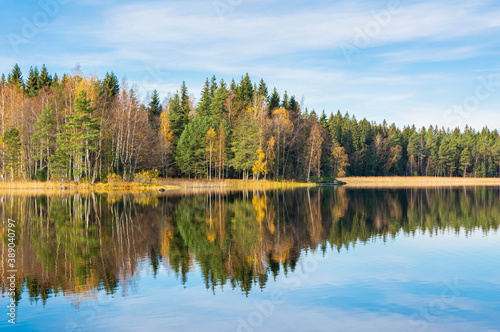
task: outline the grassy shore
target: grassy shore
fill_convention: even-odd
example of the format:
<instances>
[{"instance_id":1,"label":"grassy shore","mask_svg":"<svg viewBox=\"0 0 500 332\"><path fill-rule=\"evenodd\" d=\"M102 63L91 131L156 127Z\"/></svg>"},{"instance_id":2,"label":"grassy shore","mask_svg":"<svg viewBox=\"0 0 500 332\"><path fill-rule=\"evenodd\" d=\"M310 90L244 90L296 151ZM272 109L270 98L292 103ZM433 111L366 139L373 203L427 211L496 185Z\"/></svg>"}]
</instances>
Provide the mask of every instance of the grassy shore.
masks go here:
<instances>
[{"instance_id":1,"label":"grassy shore","mask_svg":"<svg viewBox=\"0 0 500 332\"><path fill-rule=\"evenodd\" d=\"M347 183L346 187L353 188L401 188L424 187L452 187L475 186L500 186L500 178L474 178L452 177L346 177L338 179Z\"/></svg>"},{"instance_id":2,"label":"grassy shore","mask_svg":"<svg viewBox=\"0 0 500 332\"><path fill-rule=\"evenodd\" d=\"M311 187L317 184L311 183L288 181L279 181L261 180L257 181L251 180L246 181L234 179L216 180L209 181L205 179L189 179L169 178L160 180L160 183L169 186L179 187L183 189L211 188L218 189L231 189L238 190L242 189L253 190L287 189L303 187Z\"/></svg>"},{"instance_id":3,"label":"grassy shore","mask_svg":"<svg viewBox=\"0 0 500 332\"><path fill-rule=\"evenodd\" d=\"M165 186L159 183L149 184L145 184L129 182L109 183L95 183L97 184L83 183L76 184L74 183L56 182L48 181L50 182L27 181L17 181L13 182L0 182L0 191L22 190L37 191L35 190L66 191L77 191L82 192L82 191L105 192L120 191L127 192L138 192L156 190L163 188L167 190L174 189L180 189L179 187L173 186Z\"/></svg>"},{"instance_id":4,"label":"grassy shore","mask_svg":"<svg viewBox=\"0 0 500 332\"><path fill-rule=\"evenodd\" d=\"M73 184L75 183L55 182L21 181L11 182L0 182L0 192L13 191L24 191L28 192L41 190L45 191L64 192L68 191L89 192L133 192L156 191L162 188L168 191L175 190L211 189L240 190L244 189L249 190L289 189L301 187L310 187L316 185L312 183L305 183L289 181L271 181L265 180L255 181L251 180L247 181L230 179L209 181L204 179L180 179L171 178L167 179L156 179L153 184L148 184L129 182L99 183L93 184L87 183Z\"/></svg>"}]
</instances>

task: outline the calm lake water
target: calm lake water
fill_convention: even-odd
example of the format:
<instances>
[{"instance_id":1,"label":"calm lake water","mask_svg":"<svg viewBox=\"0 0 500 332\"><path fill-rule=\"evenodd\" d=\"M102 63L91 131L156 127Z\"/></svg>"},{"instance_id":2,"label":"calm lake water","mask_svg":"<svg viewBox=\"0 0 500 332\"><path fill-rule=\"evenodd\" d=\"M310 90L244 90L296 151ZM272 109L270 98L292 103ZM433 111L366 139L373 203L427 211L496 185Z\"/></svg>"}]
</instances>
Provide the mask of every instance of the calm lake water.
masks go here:
<instances>
[{"instance_id":1,"label":"calm lake water","mask_svg":"<svg viewBox=\"0 0 500 332\"><path fill-rule=\"evenodd\" d=\"M37 195L0 194L2 284L0 329L27 331L424 331L500 331L500 188L420 189L402 189L392 190L315 188L284 191L184 194L179 193L126 195L113 194ZM15 296L9 296L8 218L15 220ZM8 322L9 304L12 298L17 305L15 327Z\"/></svg>"}]
</instances>

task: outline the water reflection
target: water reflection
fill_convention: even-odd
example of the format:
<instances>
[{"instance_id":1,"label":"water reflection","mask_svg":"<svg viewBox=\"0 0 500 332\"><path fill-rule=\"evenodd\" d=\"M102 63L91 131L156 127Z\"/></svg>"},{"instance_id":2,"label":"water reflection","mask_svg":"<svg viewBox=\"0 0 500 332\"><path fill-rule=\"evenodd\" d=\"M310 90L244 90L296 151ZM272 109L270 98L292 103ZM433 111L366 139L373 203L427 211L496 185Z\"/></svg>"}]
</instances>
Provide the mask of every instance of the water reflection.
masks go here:
<instances>
[{"instance_id":1,"label":"water reflection","mask_svg":"<svg viewBox=\"0 0 500 332\"><path fill-rule=\"evenodd\" d=\"M40 301L45 305L49 298L60 295L70 298L77 306L83 301L94 299L99 292L114 294L120 289L124 292L134 285L135 278L146 264L155 275L163 265L173 271L181 283L187 283L188 272L199 266L207 288L215 292L220 285L239 288L247 295L254 287L264 288L269 280L294 270L300 255L307 250L348 249L357 243L394 237L400 232L411 235L420 230L433 234L449 229L470 232L478 228L485 232L498 229L500 221L499 190L492 188L453 189L376 190L316 188L291 191L216 193L193 195L169 194L160 196L155 193L135 195L93 194L17 196L13 194L1 196L1 215L4 222L9 218L17 220L16 273L16 301L27 295L31 301ZM2 240L2 295L7 296L7 223L0 230Z\"/></svg>"}]
</instances>

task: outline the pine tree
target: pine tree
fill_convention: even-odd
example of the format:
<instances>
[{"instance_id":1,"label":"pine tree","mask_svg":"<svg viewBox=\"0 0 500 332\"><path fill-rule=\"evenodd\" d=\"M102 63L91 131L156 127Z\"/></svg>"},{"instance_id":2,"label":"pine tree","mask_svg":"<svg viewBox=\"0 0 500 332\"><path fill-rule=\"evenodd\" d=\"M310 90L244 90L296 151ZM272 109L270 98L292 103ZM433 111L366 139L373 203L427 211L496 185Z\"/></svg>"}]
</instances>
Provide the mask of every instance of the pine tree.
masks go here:
<instances>
[{"instance_id":1,"label":"pine tree","mask_svg":"<svg viewBox=\"0 0 500 332\"><path fill-rule=\"evenodd\" d=\"M168 117L170 124L170 129L173 133L175 144L176 145L188 122L187 116L182 108L180 99L178 94L176 93L173 98L169 102L169 113Z\"/></svg>"},{"instance_id":2,"label":"pine tree","mask_svg":"<svg viewBox=\"0 0 500 332\"><path fill-rule=\"evenodd\" d=\"M29 75L27 79L26 86L26 91L28 95L28 96L33 97L37 96L38 92L40 89L40 79L38 70L36 66L34 68L30 66L30 70Z\"/></svg>"},{"instance_id":3,"label":"pine tree","mask_svg":"<svg viewBox=\"0 0 500 332\"><path fill-rule=\"evenodd\" d=\"M101 91L105 98L106 102L107 103L108 103L112 102L119 92L120 86L117 79L116 75L112 72L111 73L107 72L101 86Z\"/></svg>"},{"instance_id":4,"label":"pine tree","mask_svg":"<svg viewBox=\"0 0 500 332\"><path fill-rule=\"evenodd\" d=\"M261 80L257 91L258 93L261 97L266 98L268 97L268 89L266 84L262 78Z\"/></svg>"},{"instance_id":5,"label":"pine tree","mask_svg":"<svg viewBox=\"0 0 500 332\"><path fill-rule=\"evenodd\" d=\"M218 87L215 75L213 75L211 79L210 86L210 97L213 98Z\"/></svg>"},{"instance_id":6,"label":"pine tree","mask_svg":"<svg viewBox=\"0 0 500 332\"><path fill-rule=\"evenodd\" d=\"M281 104L281 108L283 108L287 110L290 110L289 103L289 101L287 92L286 90L283 96L283 99Z\"/></svg>"},{"instance_id":7,"label":"pine tree","mask_svg":"<svg viewBox=\"0 0 500 332\"><path fill-rule=\"evenodd\" d=\"M242 102L243 109L245 109L250 103L252 99L254 92L253 86L248 73L243 77L242 77L241 81L237 88L236 92L236 96L237 100Z\"/></svg>"},{"instance_id":8,"label":"pine tree","mask_svg":"<svg viewBox=\"0 0 500 332\"><path fill-rule=\"evenodd\" d=\"M204 85L201 96L200 101L196 109L196 114L197 116L208 117L210 116L210 108L212 100L210 83L209 82L208 78L207 78Z\"/></svg>"},{"instance_id":9,"label":"pine tree","mask_svg":"<svg viewBox=\"0 0 500 332\"><path fill-rule=\"evenodd\" d=\"M41 114L36 122L34 135L31 137L37 152L36 158L40 161L40 169L42 169L42 161L45 160L46 166L45 172L47 180L50 180L50 160L55 150L56 140L56 128L57 122L55 110L47 103L42 110Z\"/></svg>"},{"instance_id":10,"label":"pine tree","mask_svg":"<svg viewBox=\"0 0 500 332\"><path fill-rule=\"evenodd\" d=\"M52 79L51 85L52 87L56 87L60 86L60 84L59 79L57 74L55 73Z\"/></svg>"},{"instance_id":11,"label":"pine tree","mask_svg":"<svg viewBox=\"0 0 500 332\"><path fill-rule=\"evenodd\" d=\"M213 99L209 108L209 113L211 120L215 123L219 123L224 117L227 112L226 103L227 96L227 92L224 81L221 81L219 87L216 91Z\"/></svg>"},{"instance_id":12,"label":"pine tree","mask_svg":"<svg viewBox=\"0 0 500 332\"><path fill-rule=\"evenodd\" d=\"M59 145L54 158L57 167L63 170L63 175L67 170L67 163L64 159L64 156L69 157L73 167L72 172L73 179L77 184L84 175L90 180L91 168L91 152L95 152L97 149L95 142L99 136L100 125L97 118L92 118L92 114L95 109L90 106L90 101L86 96L86 92L81 90L75 100L75 114L67 116L69 122L62 127L62 133L58 135L58 141Z\"/></svg>"},{"instance_id":13,"label":"pine tree","mask_svg":"<svg viewBox=\"0 0 500 332\"><path fill-rule=\"evenodd\" d=\"M269 114L272 114L272 111L275 109L280 107L280 96L278 93L276 88L274 88L273 92L268 98L267 102L268 106Z\"/></svg>"},{"instance_id":14,"label":"pine tree","mask_svg":"<svg viewBox=\"0 0 500 332\"><path fill-rule=\"evenodd\" d=\"M295 96L292 96L288 104L289 110L290 110L296 113L300 110L300 106L298 102L296 101Z\"/></svg>"},{"instance_id":15,"label":"pine tree","mask_svg":"<svg viewBox=\"0 0 500 332\"><path fill-rule=\"evenodd\" d=\"M52 83L52 78L49 74L45 65L45 63L42 67L42 68L39 75L39 88L41 89L44 87L50 87Z\"/></svg>"},{"instance_id":16,"label":"pine tree","mask_svg":"<svg viewBox=\"0 0 500 332\"><path fill-rule=\"evenodd\" d=\"M210 123L208 118L196 115L187 125L180 138L175 154L178 165L181 170L189 175L202 176L205 172L205 168L206 164L205 160L206 150L206 134L208 130L213 124Z\"/></svg>"},{"instance_id":17,"label":"pine tree","mask_svg":"<svg viewBox=\"0 0 500 332\"><path fill-rule=\"evenodd\" d=\"M8 83L17 86L24 88L24 82L22 73L20 68L17 63L16 63L12 71L8 76Z\"/></svg>"},{"instance_id":18,"label":"pine tree","mask_svg":"<svg viewBox=\"0 0 500 332\"><path fill-rule=\"evenodd\" d=\"M153 92L151 99L147 108L147 112L149 121L153 129L156 131L159 129L159 119L162 109L162 108L159 95L156 89Z\"/></svg>"},{"instance_id":19,"label":"pine tree","mask_svg":"<svg viewBox=\"0 0 500 332\"><path fill-rule=\"evenodd\" d=\"M187 122L191 111L191 105L188 93L188 90L186 85L184 81L183 82L181 87L180 98L180 103L182 111L186 120Z\"/></svg>"},{"instance_id":20,"label":"pine tree","mask_svg":"<svg viewBox=\"0 0 500 332\"><path fill-rule=\"evenodd\" d=\"M231 150L234 156L230 164L238 171L242 171L243 175L243 179L247 180L250 172L256 160L256 151L259 147L258 134L258 127L255 122L250 119L248 114L245 113L245 116L239 119L240 120L235 129L231 146Z\"/></svg>"}]
</instances>

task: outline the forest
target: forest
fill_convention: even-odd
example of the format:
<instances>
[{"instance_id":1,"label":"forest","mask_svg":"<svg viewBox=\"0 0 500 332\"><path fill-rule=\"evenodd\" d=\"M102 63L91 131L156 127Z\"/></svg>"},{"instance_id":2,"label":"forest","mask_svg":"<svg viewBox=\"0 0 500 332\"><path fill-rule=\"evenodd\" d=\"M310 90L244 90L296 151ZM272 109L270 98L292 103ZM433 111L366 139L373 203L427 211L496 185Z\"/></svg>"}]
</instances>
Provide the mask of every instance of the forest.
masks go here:
<instances>
[{"instance_id":1,"label":"forest","mask_svg":"<svg viewBox=\"0 0 500 332\"><path fill-rule=\"evenodd\" d=\"M45 66L31 67L25 79L17 63L9 74L2 74L0 82L1 130L0 175L3 181L44 181L105 182L111 177L131 182L139 172L148 172L165 177L175 177L217 179L238 178L243 179L308 180L312 177L375 176L427 176L500 177L500 140L498 130L491 130L486 127L479 131L466 126L464 130L433 126L418 128L411 126L399 128L394 124L372 122L338 111L331 114L309 110L293 96L285 92L281 95L276 88L270 89L262 79L258 84L251 81L249 73L228 83L215 77L206 80L199 101L192 95L183 81L177 92L161 97L155 89L143 104L133 89L124 79L121 83L111 71L101 79L94 75L83 75L77 67L72 74L50 74Z\"/></svg>"}]
</instances>

